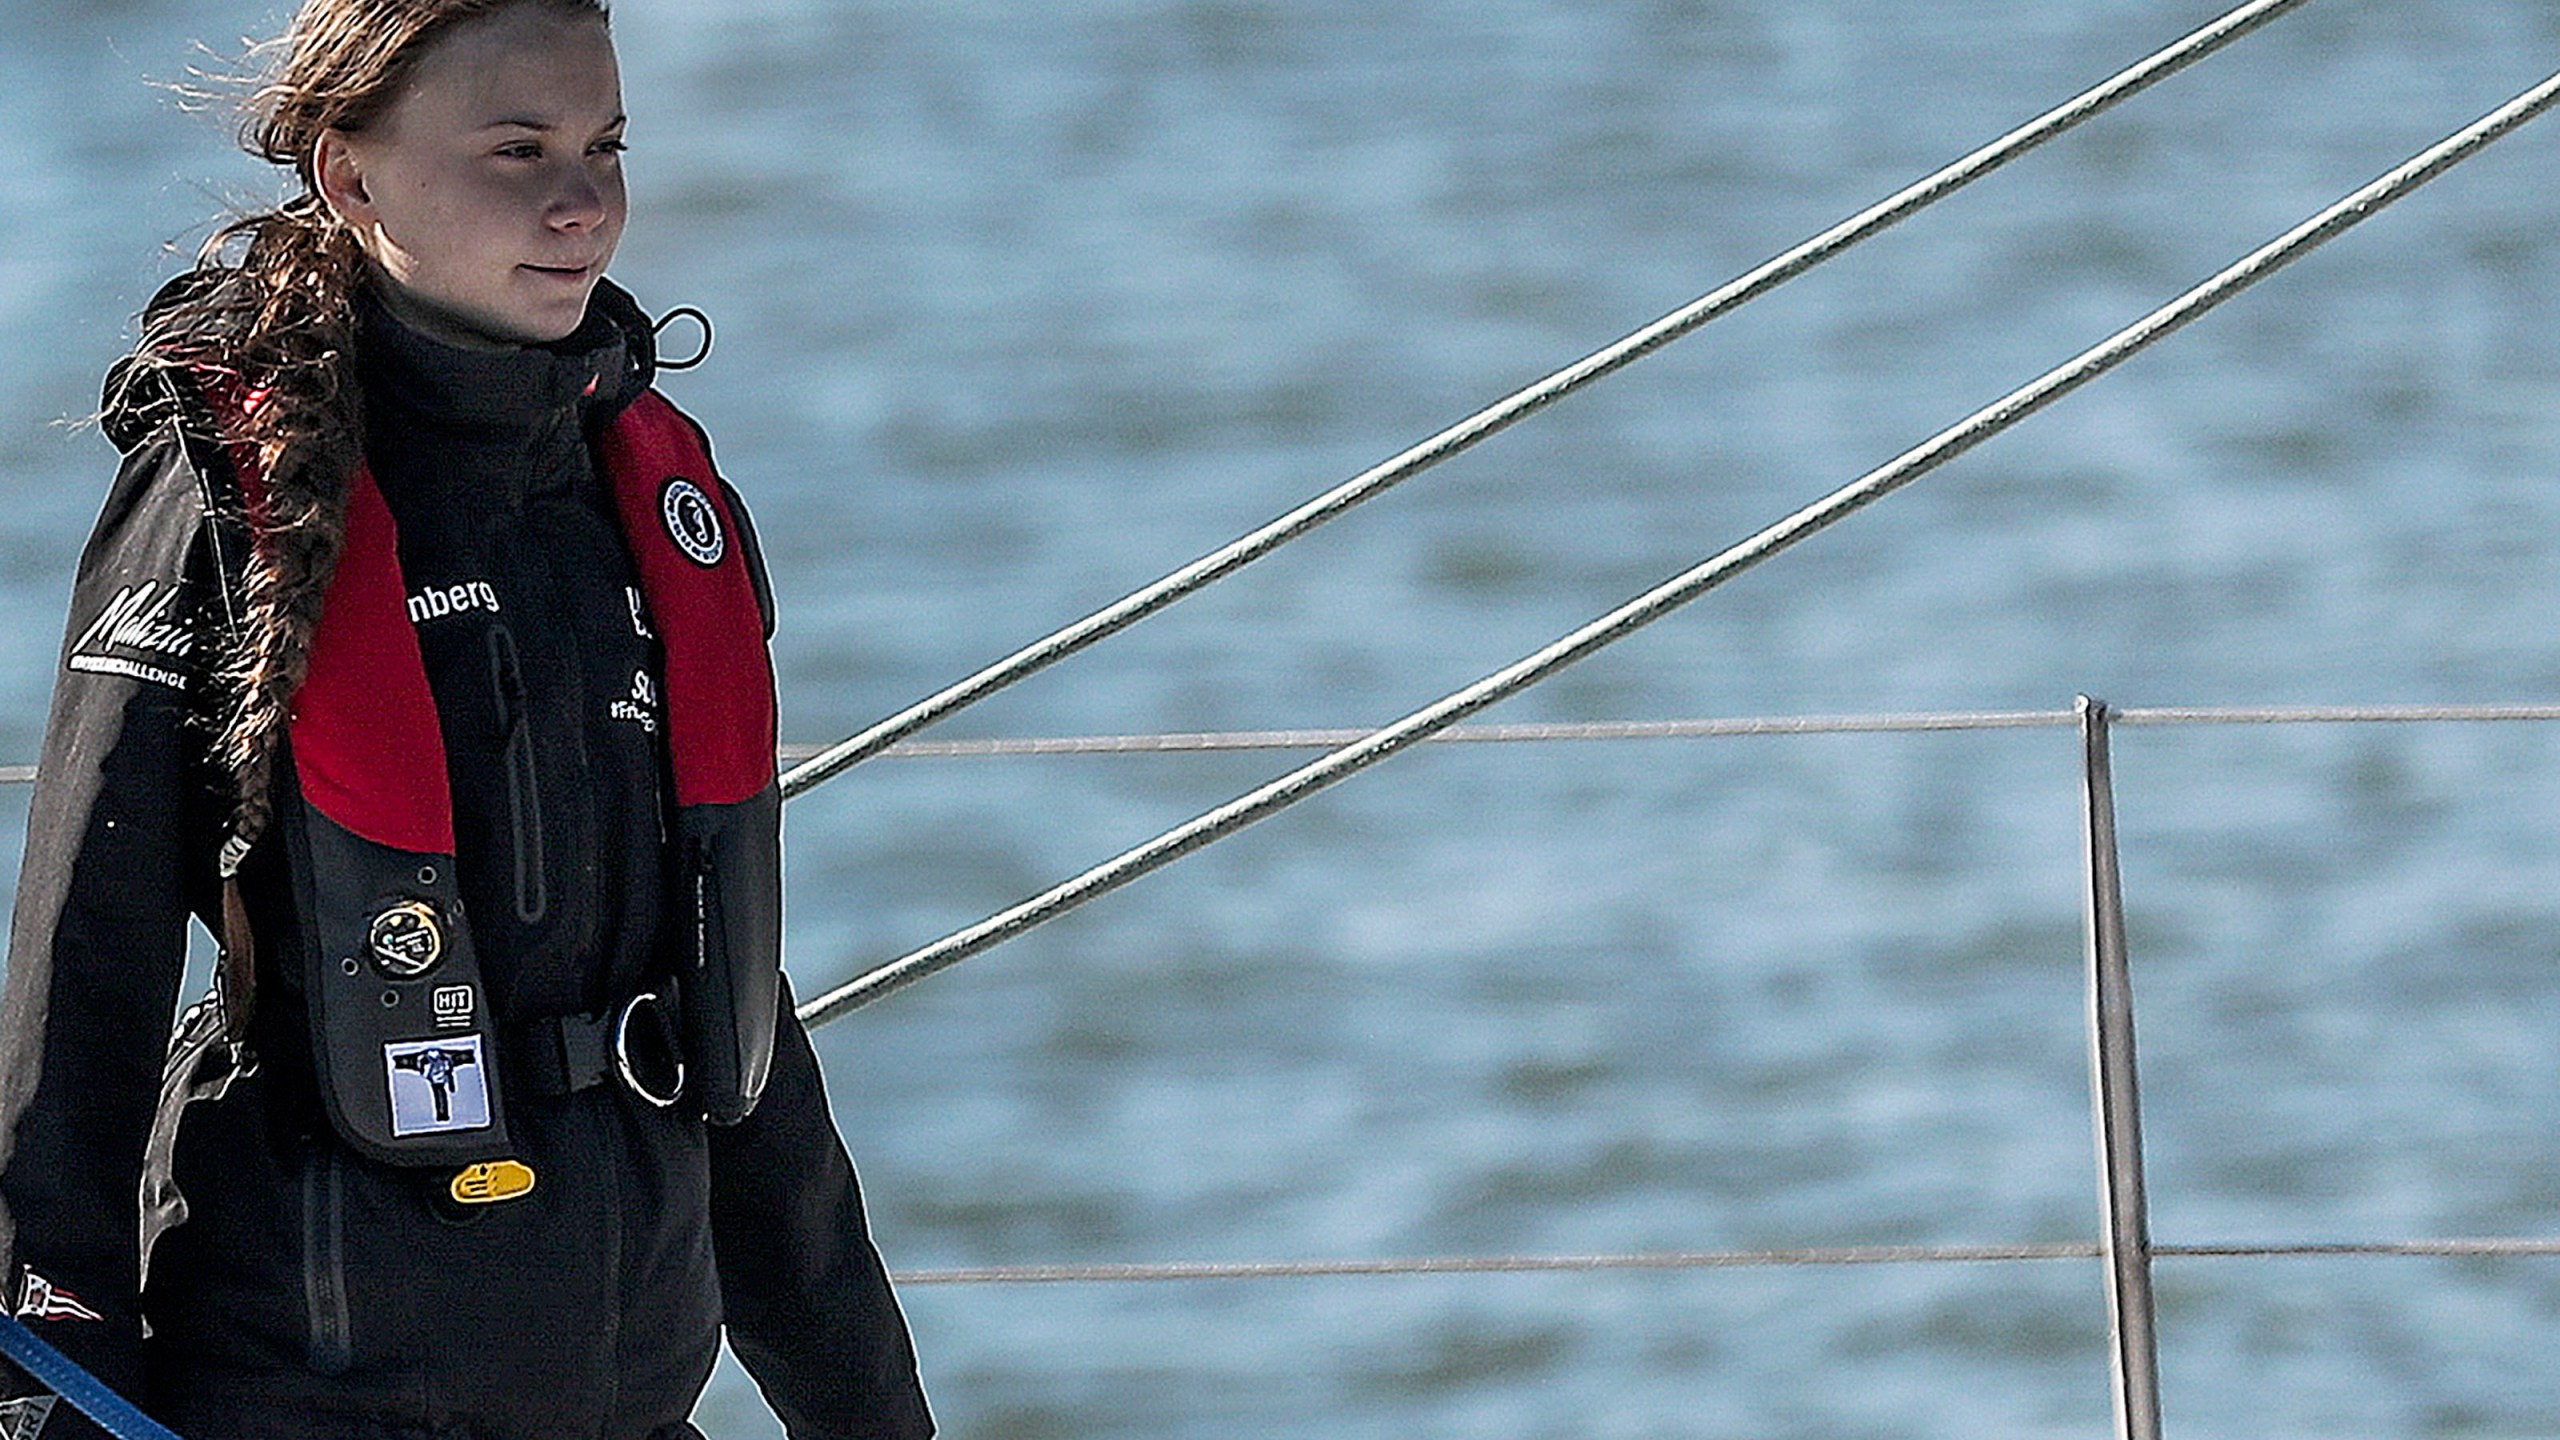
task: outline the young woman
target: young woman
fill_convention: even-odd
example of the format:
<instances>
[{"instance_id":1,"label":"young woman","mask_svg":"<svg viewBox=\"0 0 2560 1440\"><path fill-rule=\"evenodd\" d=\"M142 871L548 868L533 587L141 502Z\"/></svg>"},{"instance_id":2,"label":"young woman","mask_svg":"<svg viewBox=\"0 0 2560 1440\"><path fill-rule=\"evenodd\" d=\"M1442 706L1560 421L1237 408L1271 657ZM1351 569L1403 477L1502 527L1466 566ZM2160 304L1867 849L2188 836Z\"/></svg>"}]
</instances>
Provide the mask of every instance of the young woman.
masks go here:
<instances>
[{"instance_id":1,"label":"young woman","mask_svg":"<svg viewBox=\"0 0 2560 1440\"><path fill-rule=\"evenodd\" d=\"M910 1346L779 965L779 854L767 593L748 520L692 425L654 392L650 323L603 275L625 223L621 93L599 0L306 0L243 129L248 147L301 182L281 208L232 224L146 311L140 343L109 377L104 427L125 458L80 568L30 825L0 1017L0 1241L10 1310L84 1366L188 1437L680 1437L725 1333L795 1437L918 1437L932 1432ZM191 914L223 939L219 997L191 1011L163 1067ZM81 1417L32 1393L0 1405L7 1436L83 1434Z\"/></svg>"}]
</instances>

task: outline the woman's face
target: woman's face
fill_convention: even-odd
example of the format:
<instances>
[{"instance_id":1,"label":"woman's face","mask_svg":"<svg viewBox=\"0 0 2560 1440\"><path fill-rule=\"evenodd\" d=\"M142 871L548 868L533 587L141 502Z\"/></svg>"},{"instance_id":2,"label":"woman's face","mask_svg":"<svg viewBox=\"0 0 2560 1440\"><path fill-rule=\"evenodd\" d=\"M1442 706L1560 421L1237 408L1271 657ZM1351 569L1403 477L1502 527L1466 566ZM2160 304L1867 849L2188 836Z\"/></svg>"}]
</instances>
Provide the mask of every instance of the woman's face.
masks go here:
<instances>
[{"instance_id":1,"label":"woman's face","mask_svg":"<svg viewBox=\"0 0 2560 1440\"><path fill-rule=\"evenodd\" d=\"M558 340L576 329L622 233L628 209L620 161L624 121L615 56L607 27L599 18L560 15L537 5L521 5L456 29L421 57L382 121L360 132L327 132L316 147L315 170L324 199L353 229L395 313L426 334L466 347L487 348Z\"/></svg>"}]
</instances>

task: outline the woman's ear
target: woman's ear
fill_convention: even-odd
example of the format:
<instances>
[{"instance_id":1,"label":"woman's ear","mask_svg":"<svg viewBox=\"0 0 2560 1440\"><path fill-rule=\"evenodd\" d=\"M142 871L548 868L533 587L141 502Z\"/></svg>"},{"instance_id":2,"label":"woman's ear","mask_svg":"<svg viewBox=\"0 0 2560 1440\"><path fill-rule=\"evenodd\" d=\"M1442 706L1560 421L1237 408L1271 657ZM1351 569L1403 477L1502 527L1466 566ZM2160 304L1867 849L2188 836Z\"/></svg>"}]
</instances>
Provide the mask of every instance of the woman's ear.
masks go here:
<instances>
[{"instance_id":1,"label":"woman's ear","mask_svg":"<svg viewBox=\"0 0 2560 1440\"><path fill-rule=\"evenodd\" d=\"M361 157L346 133L327 128L315 142L312 170L320 197L349 226L362 234L369 228L374 208L366 185Z\"/></svg>"}]
</instances>

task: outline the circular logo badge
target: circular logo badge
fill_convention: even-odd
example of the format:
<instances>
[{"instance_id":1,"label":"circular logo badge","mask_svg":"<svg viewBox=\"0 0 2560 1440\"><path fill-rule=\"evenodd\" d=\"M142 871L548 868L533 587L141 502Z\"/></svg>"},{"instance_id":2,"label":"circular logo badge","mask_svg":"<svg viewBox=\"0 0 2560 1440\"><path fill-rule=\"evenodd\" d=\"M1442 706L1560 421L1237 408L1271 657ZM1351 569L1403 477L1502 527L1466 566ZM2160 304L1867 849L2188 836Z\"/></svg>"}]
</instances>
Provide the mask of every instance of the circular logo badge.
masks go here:
<instances>
[{"instance_id":1,"label":"circular logo badge","mask_svg":"<svg viewBox=\"0 0 2560 1440\"><path fill-rule=\"evenodd\" d=\"M661 501L662 516L671 539L689 559L705 567L717 566L725 555L726 541L718 514L701 488L688 479L673 476L663 486Z\"/></svg>"},{"instance_id":2,"label":"circular logo badge","mask_svg":"<svg viewBox=\"0 0 2560 1440\"><path fill-rule=\"evenodd\" d=\"M378 968L394 979L414 979L432 970L443 958L444 940L436 910L424 901L410 901L392 906L374 917L369 931L368 947Z\"/></svg>"}]
</instances>

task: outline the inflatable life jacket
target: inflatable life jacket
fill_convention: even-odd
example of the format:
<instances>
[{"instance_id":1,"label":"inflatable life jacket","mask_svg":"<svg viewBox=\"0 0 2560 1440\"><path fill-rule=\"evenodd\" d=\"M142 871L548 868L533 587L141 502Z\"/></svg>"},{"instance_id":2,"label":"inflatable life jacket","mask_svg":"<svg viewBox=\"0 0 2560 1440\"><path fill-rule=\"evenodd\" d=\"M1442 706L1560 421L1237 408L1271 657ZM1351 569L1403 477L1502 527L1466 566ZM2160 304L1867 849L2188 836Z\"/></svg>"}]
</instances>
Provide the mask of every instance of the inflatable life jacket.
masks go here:
<instances>
[{"instance_id":1,"label":"inflatable life jacket","mask_svg":"<svg viewBox=\"0 0 2560 1440\"><path fill-rule=\"evenodd\" d=\"M508 1066L459 896L452 806L441 727L406 602L393 516L369 470L359 465L347 500L344 545L311 641L308 674L294 701L275 810L303 953L275 959L299 970L316 1074L333 1127L358 1154L400 1166L467 1166L509 1157L504 1100ZM779 1018L780 868L774 684L750 550L699 428L655 391L644 392L599 436L597 456L664 655L666 742L679 866L664 927L685 1091L714 1123L742 1120L763 1090ZM254 534L260 529L266 486L250 452L230 447Z\"/></svg>"}]
</instances>

